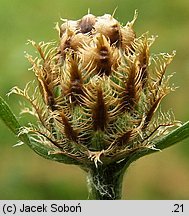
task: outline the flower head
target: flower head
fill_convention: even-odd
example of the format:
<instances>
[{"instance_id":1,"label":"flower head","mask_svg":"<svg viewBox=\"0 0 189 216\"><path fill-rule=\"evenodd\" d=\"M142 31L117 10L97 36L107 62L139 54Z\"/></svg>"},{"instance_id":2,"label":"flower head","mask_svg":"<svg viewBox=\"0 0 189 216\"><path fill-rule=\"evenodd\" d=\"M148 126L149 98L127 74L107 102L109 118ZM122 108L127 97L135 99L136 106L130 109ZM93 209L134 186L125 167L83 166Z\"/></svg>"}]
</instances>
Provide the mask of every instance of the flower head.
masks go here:
<instances>
[{"instance_id":1,"label":"flower head","mask_svg":"<svg viewBox=\"0 0 189 216\"><path fill-rule=\"evenodd\" d=\"M167 67L171 62L175 53L169 54L163 53L156 55L150 53L150 48L155 40L154 36L149 37L147 33L137 38L133 26L137 17L137 13L135 13L134 19L123 26L112 16L108 14L101 16L95 16L91 14L87 14L77 21L65 20L61 26L57 26L60 38L58 43L46 43L42 42L38 44L32 41L29 42L37 49L39 56L35 58L27 54L27 58L32 65L32 70L36 76L37 84L33 83L29 83L23 91L16 87L11 91L25 97L32 104L32 109L27 109L27 111L33 114L37 119L37 124L25 127L23 131L28 133L31 139L53 149L49 154L62 154L71 159L70 164L73 160L85 167L99 163L108 164L123 160L131 154L142 149L155 148L154 141L165 134L169 128L175 125L176 121L171 113L164 113L157 111L160 103L165 96L174 89L169 84L170 76L165 75Z\"/></svg>"}]
</instances>

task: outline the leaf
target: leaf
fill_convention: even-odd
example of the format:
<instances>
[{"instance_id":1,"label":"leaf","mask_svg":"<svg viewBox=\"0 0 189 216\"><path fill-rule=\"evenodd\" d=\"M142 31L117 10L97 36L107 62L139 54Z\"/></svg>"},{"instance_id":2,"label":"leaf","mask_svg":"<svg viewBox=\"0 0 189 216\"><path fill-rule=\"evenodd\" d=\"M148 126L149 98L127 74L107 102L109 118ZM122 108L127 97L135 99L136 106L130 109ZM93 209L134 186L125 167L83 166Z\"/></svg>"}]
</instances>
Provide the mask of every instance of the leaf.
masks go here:
<instances>
[{"instance_id":1,"label":"leaf","mask_svg":"<svg viewBox=\"0 0 189 216\"><path fill-rule=\"evenodd\" d=\"M134 153L133 154L132 156L129 156L129 160L126 163L125 168L127 167L133 162L142 157L153 153L158 152L160 152L156 150L162 150L171 146L189 137L189 121L188 121L181 126L177 128L168 134L164 136L155 142L153 144L154 148L152 148L144 149Z\"/></svg>"},{"instance_id":2,"label":"leaf","mask_svg":"<svg viewBox=\"0 0 189 216\"><path fill-rule=\"evenodd\" d=\"M177 128L171 132L154 143L156 147L162 150L163 149L171 146L189 137L189 121L188 121L181 126Z\"/></svg>"},{"instance_id":3,"label":"leaf","mask_svg":"<svg viewBox=\"0 0 189 216\"><path fill-rule=\"evenodd\" d=\"M54 152L54 149L36 142L31 141L26 133L20 133L19 134L21 126L16 118L16 117L11 110L9 106L4 100L0 95L0 117L2 120L7 126L20 140L26 144L34 151L39 155L47 159L60 162L62 163L71 164L79 164L77 161L61 153L51 154L48 153L53 152Z\"/></svg>"},{"instance_id":4,"label":"leaf","mask_svg":"<svg viewBox=\"0 0 189 216\"><path fill-rule=\"evenodd\" d=\"M20 126L17 120L16 119L15 115L13 114L8 105L0 95L0 117L12 132L16 135L17 135L19 130Z\"/></svg>"}]
</instances>

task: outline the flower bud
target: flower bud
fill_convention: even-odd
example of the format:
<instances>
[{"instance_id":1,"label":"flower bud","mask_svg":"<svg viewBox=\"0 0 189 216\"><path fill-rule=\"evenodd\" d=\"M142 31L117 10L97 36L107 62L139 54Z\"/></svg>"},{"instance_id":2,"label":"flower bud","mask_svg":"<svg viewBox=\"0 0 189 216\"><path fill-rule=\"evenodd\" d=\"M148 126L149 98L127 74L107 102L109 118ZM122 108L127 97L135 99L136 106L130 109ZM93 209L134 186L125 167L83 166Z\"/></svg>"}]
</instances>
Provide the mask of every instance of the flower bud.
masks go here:
<instances>
[{"instance_id":1,"label":"flower bud","mask_svg":"<svg viewBox=\"0 0 189 216\"><path fill-rule=\"evenodd\" d=\"M32 68L37 78L39 88L35 88L34 94L30 95L29 84L24 91L17 89L14 91L27 98L30 102L41 125L40 127L32 126L31 130L31 137L36 140L42 145L46 145L46 143L57 151L71 159L76 161L83 167L87 168L96 164L97 167L99 161L104 165L115 164L129 158L129 155L145 149L152 148L153 141L164 135L167 129L175 125L174 117L169 114L157 113L161 101L173 88L169 86L169 80L171 76L166 77L165 73L168 65L172 62L175 53L171 54L150 55L150 48L155 39L147 34L137 37L134 30L134 23L137 17L137 13L135 13L134 19L123 26L112 16L108 14L101 16L95 16L90 13L75 21L69 19L60 26L59 31L60 41L58 45L54 43L32 43L40 54L40 58L33 58L28 55L28 60L32 63Z\"/></svg>"}]
</instances>

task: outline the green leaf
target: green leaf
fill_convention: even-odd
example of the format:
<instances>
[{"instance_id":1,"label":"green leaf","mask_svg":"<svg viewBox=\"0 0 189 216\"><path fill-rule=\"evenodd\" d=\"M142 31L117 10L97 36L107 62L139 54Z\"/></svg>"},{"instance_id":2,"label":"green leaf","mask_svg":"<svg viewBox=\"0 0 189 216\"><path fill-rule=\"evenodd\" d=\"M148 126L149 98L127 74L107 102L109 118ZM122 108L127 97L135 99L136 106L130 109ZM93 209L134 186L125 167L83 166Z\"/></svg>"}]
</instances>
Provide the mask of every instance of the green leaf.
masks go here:
<instances>
[{"instance_id":1,"label":"green leaf","mask_svg":"<svg viewBox=\"0 0 189 216\"><path fill-rule=\"evenodd\" d=\"M16 135L17 135L19 130L20 126L17 120L16 119L15 115L13 114L8 105L0 95L0 117L12 132Z\"/></svg>"},{"instance_id":2,"label":"green leaf","mask_svg":"<svg viewBox=\"0 0 189 216\"><path fill-rule=\"evenodd\" d=\"M189 137L189 121L185 123L181 126L177 128L165 136L160 139L155 142L157 143L154 143L156 147L162 150L163 149L171 146Z\"/></svg>"},{"instance_id":3,"label":"green leaf","mask_svg":"<svg viewBox=\"0 0 189 216\"><path fill-rule=\"evenodd\" d=\"M18 121L16 117L11 110L9 106L0 95L0 117L3 121L13 133L17 136L19 135L19 139L26 144L34 151L39 155L47 159L60 162L62 163L71 164L79 164L77 161L67 156L60 153L54 154L49 154L49 152L53 152L54 150L54 149L47 146L45 146L40 143L35 142L30 140L27 134L21 133L19 134L21 126Z\"/></svg>"},{"instance_id":4,"label":"green leaf","mask_svg":"<svg viewBox=\"0 0 189 216\"><path fill-rule=\"evenodd\" d=\"M161 150L162 150L171 146L189 137L189 121L186 122L186 123L179 127L174 130L168 134L161 138L155 142L154 141L154 145L157 150L151 149L144 149L137 152L132 155L129 159L126 164L126 168L127 167L134 161L135 161L140 158L147 155L154 153L159 152L158 149Z\"/></svg>"}]
</instances>

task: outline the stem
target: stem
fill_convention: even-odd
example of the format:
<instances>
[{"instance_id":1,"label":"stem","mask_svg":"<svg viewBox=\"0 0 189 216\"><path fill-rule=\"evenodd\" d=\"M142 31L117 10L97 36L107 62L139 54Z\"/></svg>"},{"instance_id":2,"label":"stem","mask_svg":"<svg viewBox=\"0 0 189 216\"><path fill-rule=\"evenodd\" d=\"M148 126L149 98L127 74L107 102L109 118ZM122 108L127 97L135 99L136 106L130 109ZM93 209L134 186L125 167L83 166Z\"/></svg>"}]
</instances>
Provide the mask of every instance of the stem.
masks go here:
<instances>
[{"instance_id":1,"label":"stem","mask_svg":"<svg viewBox=\"0 0 189 216\"><path fill-rule=\"evenodd\" d=\"M121 199L122 191L122 186L123 178L125 170L123 165L113 164L111 164L107 166L101 165L97 167L92 167L88 172L87 180L88 180L89 195L89 199L100 200L116 200Z\"/></svg>"}]
</instances>

